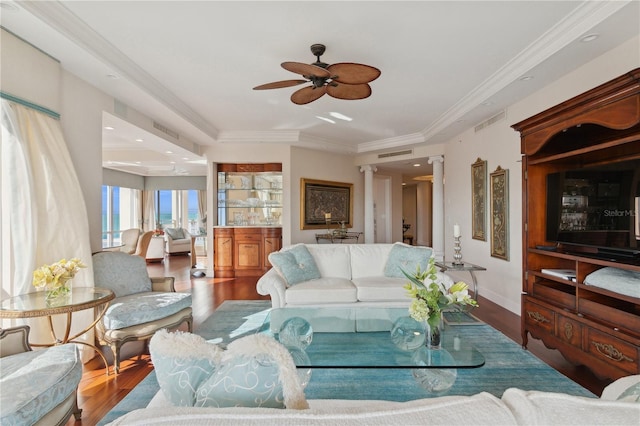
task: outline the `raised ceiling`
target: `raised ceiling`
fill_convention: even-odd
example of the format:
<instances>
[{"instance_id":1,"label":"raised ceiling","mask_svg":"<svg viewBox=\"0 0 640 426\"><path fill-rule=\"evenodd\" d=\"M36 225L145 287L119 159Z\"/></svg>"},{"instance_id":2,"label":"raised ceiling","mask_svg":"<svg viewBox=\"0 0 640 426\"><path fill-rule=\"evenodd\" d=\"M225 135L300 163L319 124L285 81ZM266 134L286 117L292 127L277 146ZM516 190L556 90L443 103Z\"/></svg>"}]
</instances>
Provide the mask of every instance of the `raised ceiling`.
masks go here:
<instances>
[{"instance_id":1,"label":"raised ceiling","mask_svg":"<svg viewBox=\"0 0 640 426\"><path fill-rule=\"evenodd\" d=\"M179 138L161 138L105 113L105 120L120 124L103 134L103 166L145 175L206 173L197 155L199 147L224 143L285 143L342 153L388 152L424 144L437 144L500 113L509 105L640 33L640 13L638 1L342 1L338 2L206 1L80 1L12 2L2 0L1 25L61 61L62 67L116 98L120 106L137 110ZM313 42L326 44L323 62L358 62L378 67L383 74L370 84L374 93L367 99L350 101L324 97L306 106L294 105L289 98L297 87L255 92L252 87L266 82L299 78L279 66L284 61L314 63L309 47ZM426 166L412 167L420 158L394 165L412 174L428 173ZM332 112L352 118L351 122L332 117ZM598 36L591 42L582 41L586 35ZM171 149L166 143L179 142Z\"/></svg>"}]
</instances>

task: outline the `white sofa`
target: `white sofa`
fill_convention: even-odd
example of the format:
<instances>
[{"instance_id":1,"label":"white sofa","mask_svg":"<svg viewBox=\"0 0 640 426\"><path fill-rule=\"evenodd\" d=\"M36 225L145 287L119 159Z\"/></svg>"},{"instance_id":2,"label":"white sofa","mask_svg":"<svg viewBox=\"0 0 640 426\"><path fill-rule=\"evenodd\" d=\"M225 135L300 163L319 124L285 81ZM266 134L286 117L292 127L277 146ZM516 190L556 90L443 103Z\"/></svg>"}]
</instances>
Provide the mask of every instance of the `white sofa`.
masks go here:
<instances>
[{"instance_id":1,"label":"white sofa","mask_svg":"<svg viewBox=\"0 0 640 426\"><path fill-rule=\"evenodd\" d=\"M629 395L628 387L640 384L640 376L632 376L618 380L608 386L600 399L574 396L560 393L526 391L515 388L507 389L500 399L485 392L470 396L448 396L421 399L405 402L344 400L308 400L310 408L302 410L265 408L202 408L170 406L160 391L146 408L133 411L113 421L110 425L170 425L174 426L217 425L254 425L258 426L291 424L296 425L404 425L427 424L450 425L616 425L638 425L640 421L640 406L637 395Z\"/></svg>"},{"instance_id":2,"label":"white sofa","mask_svg":"<svg viewBox=\"0 0 640 426\"><path fill-rule=\"evenodd\" d=\"M319 306L339 306L343 307L362 306L408 307L411 301L403 287L408 281L405 276L388 276L389 257L393 250L401 249L417 253L426 260L431 256L431 248L411 246L400 243L393 244L300 244L284 248L279 252L285 252L301 245L306 247L313 258L321 277L291 285L286 280L273 261L273 252L270 256L270 261L274 266L257 281L257 292L262 295L270 295L273 308ZM408 257L401 267L408 272L415 272L417 263ZM454 282L446 274L438 272L439 277L447 287Z\"/></svg>"}]
</instances>

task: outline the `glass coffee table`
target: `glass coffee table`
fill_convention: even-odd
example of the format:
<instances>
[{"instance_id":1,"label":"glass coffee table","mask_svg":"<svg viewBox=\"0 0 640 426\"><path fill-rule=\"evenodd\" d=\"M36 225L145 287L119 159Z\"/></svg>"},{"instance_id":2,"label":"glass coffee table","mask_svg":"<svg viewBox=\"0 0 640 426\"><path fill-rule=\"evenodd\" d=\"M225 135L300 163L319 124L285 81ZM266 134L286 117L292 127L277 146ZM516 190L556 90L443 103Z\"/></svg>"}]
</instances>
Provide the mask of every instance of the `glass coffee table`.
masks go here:
<instances>
[{"instance_id":1,"label":"glass coffee table","mask_svg":"<svg viewBox=\"0 0 640 426\"><path fill-rule=\"evenodd\" d=\"M433 351L424 345L424 326L409 317L407 308L384 308L362 307L354 308L326 307L306 307L302 308L283 308L271 310L259 332L271 335L287 347L299 369L338 368L356 369L361 368L411 369L414 377L423 388L434 395L444 393L454 384L458 369L477 368L485 364L484 356L470 342L459 338L456 332L457 325L446 325L442 349Z\"/></svg>"}]
</instances>

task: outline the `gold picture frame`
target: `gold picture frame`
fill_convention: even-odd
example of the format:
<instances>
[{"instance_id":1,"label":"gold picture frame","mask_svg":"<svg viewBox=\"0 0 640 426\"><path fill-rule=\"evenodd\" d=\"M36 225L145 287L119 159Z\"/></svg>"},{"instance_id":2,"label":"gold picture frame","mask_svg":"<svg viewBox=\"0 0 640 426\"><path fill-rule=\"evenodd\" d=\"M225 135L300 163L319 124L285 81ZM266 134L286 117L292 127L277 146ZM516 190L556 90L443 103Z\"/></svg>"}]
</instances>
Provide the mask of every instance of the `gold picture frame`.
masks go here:
<instances>
[{"instance_id":1,"label":"gold picture frame","mask_svg":"<svg viewBox=\"0 0 640 426\"><path fill-rule=\"evenodd\" d=\"M471 165L472 193L472 238L477 240L486 241L486 198L487 165L487 161L477 158L476 162Z\"/></svg>"},{"instance_id":2,"label":"gold picture frame","mask_svg":"<svg viewBox=\"0 0 640 426\"><path fill-rule=\"evenodd\" d=\"M337 225L344 222L346 228L351 228L353 223L353 184L320 180L301 178L301 229L326 229L332 224Z\"/></svg>"},{"instance_id":3,"label":"gold picture frame","mask_svg":"<svg viewBox=\"0 0 640 426\"><path fill-rule=\"evenodd\" d=\"M509 261L509 205L508 194L509 190L508 183L508 169L502 169L499 165L496 170L490 174L491 202L491 256Z\"/></svg>"}]
</instances>

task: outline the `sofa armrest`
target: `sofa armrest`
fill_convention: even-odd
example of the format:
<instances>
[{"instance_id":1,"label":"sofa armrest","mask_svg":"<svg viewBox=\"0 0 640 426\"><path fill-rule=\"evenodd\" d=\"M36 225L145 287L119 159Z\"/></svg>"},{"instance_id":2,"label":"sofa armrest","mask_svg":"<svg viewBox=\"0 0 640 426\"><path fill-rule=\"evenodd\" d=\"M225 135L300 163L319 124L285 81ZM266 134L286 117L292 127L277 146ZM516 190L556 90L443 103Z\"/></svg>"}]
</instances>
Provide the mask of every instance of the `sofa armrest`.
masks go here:
<instances>
[{"instance_id":1,"label":"sofa armrest","mask_svg":"<svg viewBox=\"0 0 640 426\"><path fill-rule=\"evenodd\" d=\"M175 292L175 287L174 285L175 281L175 277L151 277L152 287L152 291L165 292Z\"/></svg>"},{"instance_id":2,"label":"sofa armrest","mask_svg":"<svg viewBox=\"0 0 640 426\"><path fill-rule=\"evenodd\" d=\"M3 357L30 351L32 350L28 342L28 336L30 331L30 327L26 325L18 326L4 329L0 329L0 338L1 342L0 347L0 357Z\"/></svg>"},{"instance_id":3,"label":"sofa armrest","mask_svg":"<svg viewBox=\"0 0 640 426\"><path fill-rule=\"evenodd\" d=\"M285 306L285 298L286 284L284 280L274 268L272 268L264 274L258 281L256 285L257 292L262 295L270 295L272 303L272 308L280 308Z\"/></svg>"}]
</instances>

